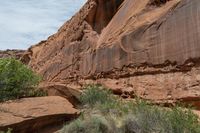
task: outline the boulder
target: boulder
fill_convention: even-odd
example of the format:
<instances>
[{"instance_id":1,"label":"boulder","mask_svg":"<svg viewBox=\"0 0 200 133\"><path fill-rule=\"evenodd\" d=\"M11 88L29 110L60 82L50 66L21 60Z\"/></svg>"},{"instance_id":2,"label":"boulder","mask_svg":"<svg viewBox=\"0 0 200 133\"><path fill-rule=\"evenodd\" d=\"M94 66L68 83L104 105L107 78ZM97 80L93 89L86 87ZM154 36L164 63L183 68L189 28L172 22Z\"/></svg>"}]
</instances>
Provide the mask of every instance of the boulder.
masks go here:
<instances>
[{"instance_id":1,"label":"boulder","mask_svg":"<svg viewBox=\"0 0 200 133\"><path fill-rule=\"evenodd\" d=\"M72 104L65 99L61 97L57 96L50 96L48 97L27 98L14 101L9 101L5 103L1 103L0 106L0 131L5 131L9 128L13 129L13 133L31 133L40 132L44 132L42 131L48 128L48 131L53 128L57 126L63 125L63 123L69 120L71 120L78 116L79 112L79 111L74 108Z\"/></svg>"},{"instance_id":2,"label":"boulder","mask_svg":"<svg viewBox=\"0 0 200 133\"><path fill-rule=\"evenodd\" d=\"M68 101L74 105L80 104L79 103L78 97L79 98L81 94L81 86L70 84L72 85L68 84L67 85L62 83L56 82L49 82L51 83L46 82L42 82L39 87L40 90L43 90L48 93L48 96L59 96L63 97L68 100Z\"/></svg>"}]
</instances>

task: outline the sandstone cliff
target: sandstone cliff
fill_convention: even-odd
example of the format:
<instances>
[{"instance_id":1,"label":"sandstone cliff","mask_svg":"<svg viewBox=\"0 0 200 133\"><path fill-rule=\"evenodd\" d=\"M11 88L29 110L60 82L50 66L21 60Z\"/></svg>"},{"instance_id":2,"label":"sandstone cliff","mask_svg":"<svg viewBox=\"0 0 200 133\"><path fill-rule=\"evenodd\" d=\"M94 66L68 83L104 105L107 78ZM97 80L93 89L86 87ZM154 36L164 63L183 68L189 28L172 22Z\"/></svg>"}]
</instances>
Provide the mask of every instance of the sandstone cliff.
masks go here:
<instances>
[{"instance_id":1,"label":"sandstone cliff","mask_svg":"<svg viewBox=\"0 0 200 133\"><path fill-rule=\"evenodd\" d=\"M136 95L148 99L159 101L172 101L181 99L187 101L195 101L195 104L199 104L200 94L200 71L199 67L200 47L200 1L198 0L88 0L88 1L77 14L76 14L59 29L57 33L51 36L46 40L30 48L24 56L25 62L37 72L43 75L45 82L55 83L57 82L68 85L71 84L79 86L89 83L100 83L111 88L124 97L133 97Z\"/></svg>"}]
</instances>

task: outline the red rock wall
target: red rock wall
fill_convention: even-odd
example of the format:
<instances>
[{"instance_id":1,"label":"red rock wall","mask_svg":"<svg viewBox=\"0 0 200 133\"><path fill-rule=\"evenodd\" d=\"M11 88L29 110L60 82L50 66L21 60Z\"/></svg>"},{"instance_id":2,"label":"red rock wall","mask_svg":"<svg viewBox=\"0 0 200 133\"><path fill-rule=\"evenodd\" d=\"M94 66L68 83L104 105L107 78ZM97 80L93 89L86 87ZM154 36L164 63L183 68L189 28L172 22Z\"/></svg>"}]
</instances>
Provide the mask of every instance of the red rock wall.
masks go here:
<instances>
[{"instance_id":1,"label":"red rock wall","mask_svg":"<svg viewBox=\"0 0 200 133\"><path fill-rule=\"evenodd\" d=\"M108 26L107 25L110 21L117 11L119 7L124 0L96 0L95 3L96 1L96 6L92 8L92 9L88 15L86 19L86 20L93 28L93 29L99 33L101 33L101 31L104 27Z\"/></svg>"},{"instance_id":2,"label":"red rock wall","mask_svg":"<svg viewBox=\"0 0 200 133\"><path fill-rule=\"evenodd\" d=\"M164 5L160 7L151 9L149 6L145 6L148 2L148 0L141 2L134 2L130 0L126 0L124 4L108 25L104 30L100 37L96 51L93 54L87 55L88 59L89 60L93 61L89 67L83 71L85 75L92 73L110 72L114 69L118 69L121 70L122 68L127 66L134 67L146 65L152 66L153 65L170 64L183 65L191 59L195 59L200 57L200 53L199 51L200 47L199 43L200 39L199 28L200 18L198 9L200 4L199 0L176 0L170 1ZM140 15L133 17L139 13L140 13ZM83 64L87 66L87 63Z\"/></svg>"},{"instance_id":3,"label":"red rock wall","mask_svg":"<svg viewBox=\"0 0 200 133\"><path fill-rule=\"evenodd\" d=\"M199 69L200 45L199 46L200 33L200 0L171 0L159 3L152 3L155 1L149 0L133 0L115 1L111 0L107 1L101 0L89 0L80 11L70 20L63 25L56 34L48 38L48 40L44 41L37 45L30 48L28 54L23 57L30 58L28 63L32 68L43 76L46 82L61 82L67 84L74 82L79 82L88 79L90 80L97 79L96 81L104 79L112 79L116 80L125 79L132 77L142 76L144 77L137 82L141 82L148 77L150 78L163 73L164 79L168 79L169 73L180 73L184 77L185 71L190 72L194 69ZM152 94L160 84L156 82L148 81L153 87ZM185 85L181 79L179 84L183 89ZM180 77L172 74L171 76L174 76L173 81L174 80ZM134 89L140 90L142 83ZM193 89L187 89L188 94ZM173 98L179 97L178 95L174 95ZM164 85L162 89L166 90ZM194 76L188 76L191 78Z\"/></svg>"}]
</instances>

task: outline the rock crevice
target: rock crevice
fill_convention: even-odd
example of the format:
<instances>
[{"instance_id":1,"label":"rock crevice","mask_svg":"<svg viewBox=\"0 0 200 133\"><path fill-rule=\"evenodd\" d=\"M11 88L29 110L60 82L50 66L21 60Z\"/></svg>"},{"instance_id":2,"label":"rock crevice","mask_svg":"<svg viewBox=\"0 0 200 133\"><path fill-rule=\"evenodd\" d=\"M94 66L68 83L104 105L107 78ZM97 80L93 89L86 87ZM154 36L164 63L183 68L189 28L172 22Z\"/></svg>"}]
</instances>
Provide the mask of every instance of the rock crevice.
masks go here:
<instances>
[{"instance_id":1,"label":"rock crevice","mask_svg":"<svg viewBox=\"0 0 200 133\"><path fill-rule=\"evenodd\" d=\"M85 20L91 25L93 29L99 33L101 33L102 29L106 27L109 22L110 22L112 18L118 10L119 7L124 0L95 0L96 4L91 10Z\"/></svg>"}]
</instances>

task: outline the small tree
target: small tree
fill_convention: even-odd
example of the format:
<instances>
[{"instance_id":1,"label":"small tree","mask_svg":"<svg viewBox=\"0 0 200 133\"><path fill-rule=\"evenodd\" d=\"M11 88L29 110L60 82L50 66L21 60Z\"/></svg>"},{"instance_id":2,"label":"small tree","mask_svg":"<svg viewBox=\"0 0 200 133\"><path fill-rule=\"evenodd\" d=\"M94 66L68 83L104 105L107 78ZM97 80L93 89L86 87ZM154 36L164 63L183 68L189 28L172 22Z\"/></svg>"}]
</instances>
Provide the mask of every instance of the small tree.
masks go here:
<instances>
[{"instance_id":1,"label":"small tree","mask_svg":"<svg viewBox=\"0 0 200 133\"><path fill-rule=\"evenodd\" d=\"M0 59L0 102L12 99L16 99L21 97L25 97L25 96L30 94L28 93L34 89L32 88L39 84L40 79L41 78L37 75L30 69L19 61L12 58L9 58L5 59Z\"/></svg>"}]
</instances>

